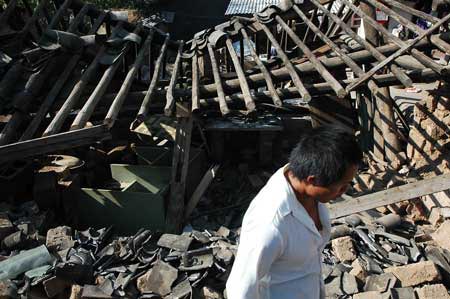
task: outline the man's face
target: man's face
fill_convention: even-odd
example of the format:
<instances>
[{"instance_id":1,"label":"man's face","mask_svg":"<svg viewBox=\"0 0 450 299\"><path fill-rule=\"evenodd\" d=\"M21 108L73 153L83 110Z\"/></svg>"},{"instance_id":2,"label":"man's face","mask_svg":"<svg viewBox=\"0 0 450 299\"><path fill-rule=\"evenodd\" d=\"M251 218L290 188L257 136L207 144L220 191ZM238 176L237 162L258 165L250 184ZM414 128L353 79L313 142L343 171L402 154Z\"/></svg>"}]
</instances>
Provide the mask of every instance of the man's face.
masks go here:
<instances>
[{"instance_id":1,"label":"man's face","mask_svg":"<svg viewBox=\"0 0 450 299\"><path fill-rule=\"evenodd\" d=\"M314 184L314 179L310 180L309 177L307 180L309 184L307 185L306 190L308 197L314 198L322 203L326 203L339 197L346 192L352 180L357 172L357 166L352 164L346 171L342 179L328 186L319 186Z\"/></svg>"}]
</instances>

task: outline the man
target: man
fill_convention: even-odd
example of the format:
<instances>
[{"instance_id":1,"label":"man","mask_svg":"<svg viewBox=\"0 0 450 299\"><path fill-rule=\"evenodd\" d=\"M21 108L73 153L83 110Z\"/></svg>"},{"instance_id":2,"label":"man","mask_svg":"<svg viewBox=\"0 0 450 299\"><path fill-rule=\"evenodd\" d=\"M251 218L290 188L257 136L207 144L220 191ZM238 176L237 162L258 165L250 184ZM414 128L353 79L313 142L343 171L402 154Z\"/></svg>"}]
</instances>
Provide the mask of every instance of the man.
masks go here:
<instances>
[{"instance_id":1,"label":"man","mask_svg":"<svg viewBox=\"0 0 450 299\"><path fill-rule=\"evenodd\" d=\"M330 126L323 126L312 130L304 135L290 155L289 163L275 173L251 203L243 219L237 256L227 283L227 299L318 299L324 297L323 284L321 273L321 252L329 239L331 226L328 211L324 204L342 195L347 189L356 173L362 154L354 137L342 128Z\"/></svg>"}]
</instances>

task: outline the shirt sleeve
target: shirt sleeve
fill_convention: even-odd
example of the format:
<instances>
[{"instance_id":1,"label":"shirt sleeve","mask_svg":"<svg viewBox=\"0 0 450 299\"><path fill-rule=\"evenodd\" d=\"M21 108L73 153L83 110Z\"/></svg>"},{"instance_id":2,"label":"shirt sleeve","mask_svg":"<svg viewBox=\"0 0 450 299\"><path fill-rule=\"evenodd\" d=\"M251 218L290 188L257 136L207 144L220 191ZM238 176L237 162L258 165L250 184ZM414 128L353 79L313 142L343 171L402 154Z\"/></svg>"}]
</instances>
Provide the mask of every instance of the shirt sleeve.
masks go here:
<instances>
[{"instance_id":1,"label":"shirt sleeve","mask_svg":"<svg viewBox=\"0 0 450 299\"><path fill-rule=\"evenodd\" d=\"M264 293L267 289L264 286L263 278L269 271L273 262L283 253L283 239L278 229L270 224L267 228L247 231L241 234L241 241L239 245L236 258L229 278L227 282L227 299L261 299L265 298Z\"/></svg>"}]
</instances>

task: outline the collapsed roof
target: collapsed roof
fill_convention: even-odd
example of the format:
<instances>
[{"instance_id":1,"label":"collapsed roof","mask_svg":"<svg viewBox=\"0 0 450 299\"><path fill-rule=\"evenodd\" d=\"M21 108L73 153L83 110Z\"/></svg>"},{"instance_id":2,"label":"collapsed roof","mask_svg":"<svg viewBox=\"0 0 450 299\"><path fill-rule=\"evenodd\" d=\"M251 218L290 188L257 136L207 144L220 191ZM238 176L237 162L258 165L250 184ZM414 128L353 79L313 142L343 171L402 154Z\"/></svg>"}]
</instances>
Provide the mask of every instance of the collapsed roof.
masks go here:
<instances>
[{"instance_id":1,"label":"collapsed roof","mask_svg":"<svg viewBox=\"0 0 450 299\"><path fill-rule=\"evenodd\" d=\"M259 107L299 107L306 110L312 97L325 94L340 98L348 97L351 91L369 89L375 95L381 86L403 85L409 87L412 83L435 79L448 74L448 67L437 63L429 54L434 49L450 53L448 26L449 15L439 18L414 9L392 0L383 1L367 0L362 2L383 12L406 28L411 38L404 40L394 35L350 0L342 0L335 10L330 2L313 0L298 4L283 0L278 6L269 6L251 18L236 17L227 22L196 34L190 42L172 41L169 35L156 28L130 24L111 11L103 11L77 0L67 0L59 6L56 2L41 1L34 11L18 7L19 0L11 0L0 16L2 60L0 78L0 113L7 122L0 135L0 162L22 158L88 144L111 137L109 130L122 113L134 114L135 121L130 124L133 129L152 112L172 115L176 102L189 104L191 111L200 111L206 104L209 109L218 109L225 116L239 109L246 109L248 114L256 113ZM389 43L378 46L359 36L356 27L348 24L356 15L370 27L378 31ZM427 21L432 25L427 29L423 29L403 16L404 12ZM166 63L170 57L169 52L175 53L171 75L166 74ZM245 49L254 63L249 66L245 64ZM142 75L143 68L150 68L148 81ZM353 78L346 76L346 67L354 73ZM103 28L106 33L101 39L98 28ZM240 43L240 50L236 51L236 43Z\"/></svg>"}]
</instances>

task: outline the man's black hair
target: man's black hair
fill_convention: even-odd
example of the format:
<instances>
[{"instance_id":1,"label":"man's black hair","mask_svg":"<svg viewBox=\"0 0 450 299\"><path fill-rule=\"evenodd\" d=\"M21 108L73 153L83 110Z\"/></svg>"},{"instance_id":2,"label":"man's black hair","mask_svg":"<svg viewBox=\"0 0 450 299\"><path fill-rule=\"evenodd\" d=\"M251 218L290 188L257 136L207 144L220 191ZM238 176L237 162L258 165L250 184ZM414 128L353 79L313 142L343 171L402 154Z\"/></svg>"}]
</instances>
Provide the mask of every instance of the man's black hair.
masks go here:
<instances>
[{"instance_id":1,"label":"man's black hair","mask_svg":"<svg viewBox=\"0 0 450 299\"><path fill-rule=\"evenodd\" d=\"M362 152L353 134L341 127L329 125L325 125L313 129L303 135L298 143L291 153L289 161L289 168L297 179L303 180L310 176L315 176L316 180L315 183L319 186L328 186L342 179L347 169L352 165L360 165L362 158Z\"/></svg>"}]
</instances>

